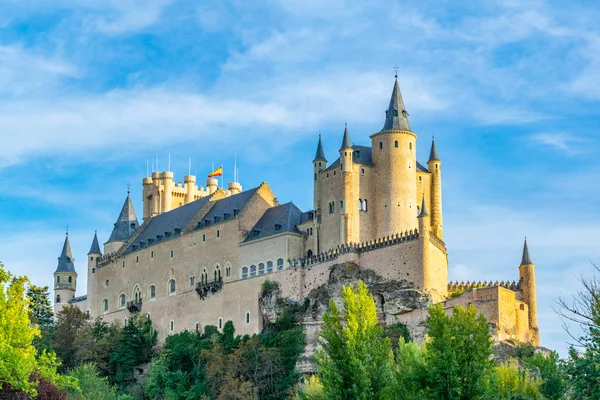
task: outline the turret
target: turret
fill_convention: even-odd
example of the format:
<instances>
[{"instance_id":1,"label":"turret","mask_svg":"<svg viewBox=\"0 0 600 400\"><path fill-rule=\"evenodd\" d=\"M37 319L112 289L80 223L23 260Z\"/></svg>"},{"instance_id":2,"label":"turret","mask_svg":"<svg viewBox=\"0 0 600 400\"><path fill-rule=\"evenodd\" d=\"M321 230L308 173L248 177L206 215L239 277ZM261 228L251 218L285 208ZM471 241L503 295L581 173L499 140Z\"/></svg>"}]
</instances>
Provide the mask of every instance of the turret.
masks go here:
<instances>
[{"instance_id":1,"label":"turret","mask_svg":"<svg viewBox=\"0 0 600 400\"><path fill-rule=\"evenodd\" d=\"M98 310L96 310L95 306L97 281L96 277L97 270L96 272L97 265L102 255L97 236L97 232L95 232L94 236L88 255L87 295L88 309L91 311L92 315L97 315Z\"/></svg>"},{"instance_id":2,"label":"turret","mask_svg":"<svg viewBox=\"0 0 600 400\"><path fill-rule=\"evenodd\" d=\"M161 199L161 213L164 213L170 211L172 207L172 194L174 185L173 182L173 176L174 178L173 172L167 171L161 174L162 182L163 180L163 185Z\"/></svg>"},{"instance_id":3,"label":"turret","mask_svg":"<svg viewBox=\"0 0 600 400\"><path fill-rule=\"evenodd\" d=\"M348 128L346 123L341 146L339 150L340 158L341 187L340 198L340 243L345 243L356 242L355 233L353 227L353 207L355 203L353 193L354 195L354 189L352 172L353 168L353 151L349 137Z\"/></svg>"},{"instance_id":4,"label":"turret","mask_svg":"<svg viewBox=\"0 0 600 400\"><path fill-rule=\"evenodd\" d=\"M422 258L423 272L423 279L421 284L423 289L429 289L431 286L431 275L429 266L429 253L430 217L426 209L426 204L424 196L423 196L419 214L418 217L418 226L419 240L421 243L421 249L420 253Z\"/></svg>"},{"instance_id":5,"label":"turret","mask_svg":"<svg viewBox=\"0 0 600 400\"><path fill-rule=\"evenodd\" d=\"M150 177L146 177L142 179L143 191L143 221L145 222L152 216L153 210L153 206L152 202L154 201L153 194L153 179Z\"/></svg>"},{"instance_id":6,"label":"turret","mask_svg":"<svg viewBox=\"0 0 600 400\"><path fill-rule=\"evenodd\" d=\"M211 194L215 192L217 190L218 186L218 180L213 178L208 178L206 181L206 185L208 193Z\"/></svg>"},{"instance_id":7,"label":"turret","mask_svg":"<svg viewBox=\"0 0 600 400\"><path fill-rule=\"evenodd\" d=\"M240 183L238 182L231 182L228 184L228 188L230 195L232 195L240 193L242 191L242 187Z\"/></svg>"},{"instance_id":8,"label":"turret","mask_svg":"<svg viewBox=\"0 0 600 400\"><path fill-rule=\"evenodd\" d=\"M321 211L321 206L320 202L322 183L321 171L325 170L327 162L324 152L322 142L321 135L320 133L315 157L313 160L314 172L314 197L313 206L314 212L313 227L315 234L313 235L314 241L314 248L318 254L319 250L319 222L321 218L319 214Z\"/></svg>"},{"instance_id":9,"label":"turret","mask_svg":"<svg viewBox=\"0 0 600 400\"><path fill-rule=\"evenodd\" d=\"M388 108L384 125L381 131L372 135L372 153L375 196L374 200L375 206L376 229L375 237L383 237L416 228L417 205L416 164L416 141L417 137L411 130L397 79L396 79Z\"/></svg>"},{"instance_id":10,"label":"turret","mask_svg":"<svg viewBox=\"0 0 600 400\"><path fill-rule=\"evenodd\" d=\"M539 346L540 344L539 329L537 319L537 312L536 289L534 266L531 260L526 239L525 239L521 264L519 267L520 282L523 295L523 301L528 305L529 315L530 343L535 346Z\"/></svg>"},{"instance_id":11,"label":"turret","mask_svg":"<svg viewBox=\"0 0 600 400\"><path fill-rule=\"evenodd\" d=\"M185 197L184 201L186 205L187 204L193 201L194 201L196 192L197 191L196 182L196 176L191 175L188 175L184 176L185 193Z\"/></svg>"},{"instance_id":12,"label":"turret","mask_svg":"<svg viewBox=\"0 0 600 400\"><path fill-rule=\"evenodd\" d=\"M151 214L151 216L157 216L160 212L160 206L161 202L160 197L161 193L160 188L161 184L160 173L158 172L152 172L152 185L153 183L152 191Z\"/></svg>"},{"instance_id":13,"label":"turret","mask_svg":"<svg viewBox=\"0 0 600 400\"><path fill-rule=\"evenodd\" d=\"M68 301L75 297L77 278L77 274L74 267L74 259L72 255L67 231L67 233L61 254L58 260L57 270L54 273L54 313L56 314L62 310L62 308L68 305Z\"/></svg>"},{"instance_id":14,"label":"turret","mask_svg":"<svg viewBox=\"0 0 600 400\"><path fill-rule=\"evenodd\" d=\"M431 180L431 186L430 190L431 196L431 224L433 232L440 240L443 240L442 203L441 171L441 162L438 156L434 137L433 137L428 164L428 169L432 175Z\"/></svg>"},{"instance_id":15,"label":"turret","mask_svg":"<svg viewBox=\"0 0 600 400\"><path fill-rule=\"evenodd\" d=\"M118 218L114 225L114 227L109 239L104 245L104 253L109 254L113 253L120 249L123 244L128 240L137 229L139 225L133 205L131 201L129 191L128 191L126 199Z\"/></svg>"}]
</instances>

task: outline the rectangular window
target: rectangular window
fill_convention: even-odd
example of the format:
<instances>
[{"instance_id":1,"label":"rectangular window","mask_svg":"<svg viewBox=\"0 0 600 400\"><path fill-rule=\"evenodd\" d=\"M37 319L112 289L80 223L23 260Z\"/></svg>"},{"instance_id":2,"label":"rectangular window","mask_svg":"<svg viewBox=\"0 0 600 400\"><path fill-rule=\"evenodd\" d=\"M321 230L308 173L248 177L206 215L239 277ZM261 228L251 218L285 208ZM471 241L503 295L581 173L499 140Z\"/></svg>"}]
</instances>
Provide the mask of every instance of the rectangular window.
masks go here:
<instances>
[{"instance_id":1,"label":"rectangular window","mask_svg":"<svg viewBox=\"0 0 600 400\"><path fill-rule=\"evenodd\" d=\"M172 249L170 252L170 258L173 259L174 257L174 252Z\"/></svg>"},{"instance_id":2,"label":"rectangular window","mask_svg":"<svg viewBox=\"0 0 600 400\"><path fill-rule=\"evenodd\" d=\"M220 236L220 230L217 230L216 233L216 237L219 238Z\"/></svg>"},{"instance_id":3,"label":"rectangular window","mask_svg":"<svg viewBox=\"0 0 600 400\"><path fill-rule=\"evenodd\" d=\"M152 249L150 258L153 258L154 256L154 252Z\"/></svg>"},{"instance_id":4,"label":"rectangular window","mask_svg":"<svg viewBox=\"0 0 600 400\"><path fill-rule=\"evenodd\" d=\"M206 236L204 233L202 236L202 241L203 243L206 242Z\"/></svg>"}]
</instances>

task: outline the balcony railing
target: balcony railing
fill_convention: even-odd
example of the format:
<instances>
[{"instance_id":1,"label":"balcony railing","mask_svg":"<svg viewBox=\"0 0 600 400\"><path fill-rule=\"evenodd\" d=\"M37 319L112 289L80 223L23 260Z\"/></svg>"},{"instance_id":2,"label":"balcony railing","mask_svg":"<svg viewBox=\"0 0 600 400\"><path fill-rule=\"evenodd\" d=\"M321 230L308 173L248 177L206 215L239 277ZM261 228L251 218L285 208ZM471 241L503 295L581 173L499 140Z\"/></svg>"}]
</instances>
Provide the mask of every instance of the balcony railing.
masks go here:
<instances>
[{"instance_id":1,"label":"balcony railing","mask_svg":"<svg viewBox=\"0 0 600 400\"><path fill-rule=\"evenodd\" d=\"M207 282L205 283L201 282L196 285L196 290L199 295L201 300L203 300L211 293L215 293L221 290L223 285L222 277L219 277L218 280L211 282Z\"/></svg>"},{"instance_id":2,"label":"balcony railing","mask_svg":"<svg viewBox=\"0 0 600 400\"><path fill-rule=\"evenodd\" d=\"M127 308L129 311L129 312L133 314L138 313L142 310L142 300L140 299L136 300L135 300L127 302Z\"/></svg>"}]
</instances>

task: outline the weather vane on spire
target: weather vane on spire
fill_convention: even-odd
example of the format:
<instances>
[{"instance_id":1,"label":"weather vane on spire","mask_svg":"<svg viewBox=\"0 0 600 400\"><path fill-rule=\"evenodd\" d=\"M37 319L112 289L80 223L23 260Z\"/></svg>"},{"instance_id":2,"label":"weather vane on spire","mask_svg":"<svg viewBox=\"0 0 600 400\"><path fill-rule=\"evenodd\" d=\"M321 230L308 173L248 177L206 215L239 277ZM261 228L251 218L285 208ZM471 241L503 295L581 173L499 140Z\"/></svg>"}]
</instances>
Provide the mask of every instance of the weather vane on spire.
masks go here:
<instances>
[{"instance_id":1,"label":"weather vane on spire","mask_svg":"<svg viewBox=\"0 0 600 400\"><path fill-rule=\"evenodd\" d=\"M68 237L69 230L69 226L68 224L65 226L66 234Z\"/></svg>"},{"instance_id":2,"label":"weather vane on spire","mask_svg":"<svg viewBox=\"0 0 600 400\"><path fill-rule=\"evenodd\" d=\"M395 78L398 78L398 70L399 68L397 64L392 68L395 70Z\"/></svg>"},{"instance_id":3,"label":"weather vane on spire","mask_svg":"<svg viewBox=\"0 0 600 400\"><path fill-rule=\"evenodd\" d=\"M127 185L127 193L129 196L130 192L131 185L129 182Z\"/></svg>"}]
</instances>

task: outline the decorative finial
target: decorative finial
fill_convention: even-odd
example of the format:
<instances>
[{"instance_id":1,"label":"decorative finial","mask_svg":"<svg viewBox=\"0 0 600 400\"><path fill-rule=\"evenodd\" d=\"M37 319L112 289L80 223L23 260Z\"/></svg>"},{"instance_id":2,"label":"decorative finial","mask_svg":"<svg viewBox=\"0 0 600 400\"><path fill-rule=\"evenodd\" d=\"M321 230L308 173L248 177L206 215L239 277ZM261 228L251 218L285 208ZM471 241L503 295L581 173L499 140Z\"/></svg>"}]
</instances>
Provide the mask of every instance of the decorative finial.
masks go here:
<instances>
[{"instance_id":1,"label":"decorative finial","mask_svg":"<svg viewBox=\"0 0 600 400\"><path fill-rule=\"evenodd\" d=\"M321 132L319 129L319 137L321 140Z\"/></svg>"},{"instance_id":2,"label":"decorative finial","mask_svg":"<svg viewBox=\"0 0 600 400\"><path fill-rule=\"evenodd\" d=\"M66 236L68 236L69 227L68 223L65 227L66 232Z\"/></svg>"},{"instance_id":3,"label":"decorative finial","mask_svg":"<svg viewBox=\"0 0 600 400\"><path fill-rule=\"evenodd\" d=\"M129 196L130 192L131 185L129 182L127 185L127 193Z\"/></svg>"},{"instance_id":4,"label":"decorative finial","mask_svg":"<svg viewBox=\"0 0 600 400\"><path fill-rule=\"evenodd\" d=\"M392 68L395 70L395 77L397 80L398 76L398 70L399 68L397 64Z\"/></svg>"}]
</instances>

